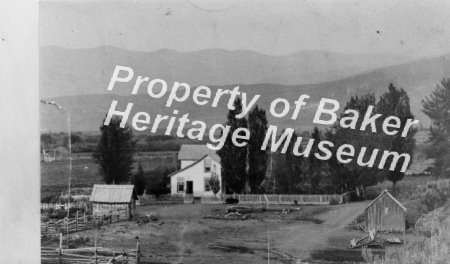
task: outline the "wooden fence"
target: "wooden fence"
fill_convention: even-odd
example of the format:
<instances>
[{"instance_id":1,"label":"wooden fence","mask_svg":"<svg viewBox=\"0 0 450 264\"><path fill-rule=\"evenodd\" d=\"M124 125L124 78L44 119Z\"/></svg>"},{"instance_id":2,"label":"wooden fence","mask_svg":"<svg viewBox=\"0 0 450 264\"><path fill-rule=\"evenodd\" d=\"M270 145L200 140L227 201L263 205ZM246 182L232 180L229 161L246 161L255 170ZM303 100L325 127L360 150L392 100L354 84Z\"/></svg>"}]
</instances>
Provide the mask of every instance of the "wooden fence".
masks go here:
<instances>
[{"instance_id":1,"label":"wooden fence","mask_svg":"<svg viewBox=\"0 0 450 264\"><path fill-rule=\"evenodd\" d=\"M157 197L154 195L142 195L138 197L138 201L139 205L160 204L180 204L185 203L185 200L191 199L190 201L192 202L192 197L186 197L179 195L161 195Z\"/></svg>"},{"instance_id":2,"label":"wooden fence","mask_svg":"<svg viewBox=\"0 0 450 264\"><path fill-rule=\"evenodd\" d=\"M140 250L139 241L137 244L136 249L127 250L121 249L114 249L99 247L97 247L97 241L95 238L95 246L88 248L80 248L70 249L62 247L62 234L59 234L60 238L60 243L59 248L41 247L41 263L48 264L63 264L67 263L82 264L140 264Z\"/></svg>"},{"instance_id":3,"label":"wooden fence","mask_svg":"<svg viewBox=\"0 0 450 264\"><path fill-rule=\"evenodd\" d=\"M240 204L251 204L266 203L266 196L269 204L327 204L334 203L339 204L343 203L343 199L342 195L271 195L249 194L242 195L230 195L238 199ZM189 203L193 201L193 196L169 195L160 196L157 198L153 195L143 195L139 197L140 205L172 203ZM201 196L200 201L202 203L212 204L219 203L224 203L226 198L231 196L221 196Z\"/></svg>"},{"instance_id":4,"label":"wooden fence","mask_svg":"<svg viewBox=\"0 0 450 264\"><path fill-rule=\"evenodd\" d=\"M343 202L342 195L271 195L249 194L245 194L243 195L234 195L233 197L239 200L239 204L253 204L257 203L282 204L327 204L333 203L340 204ZM227 196L205 196L201 197L201 203L223 203Z\"/></svg>"},{"instance_id":5,"label":"wooden fence","mask_svg":"<svg viewBox=\"0 0 450 264\"><path fill-rule=\"evenodd\" d=\"M119 210L116 212L110 212L110 214L104 215L89 215L83 214L83 216L78 216L78 211L76 217L67 219L67 218L59 220L52 220L45 222L41 223L41 236L45 238L58 235L60 233L67 234L90 229L94 229L96 227L119 222L128 221L129 219L127 210Z\"/></svg>"},{"instance_id":6,"label":"wooden fence","mask_svg":"<svg viewBox=\"0 0 450 264\"><path fill-rule=\"evenodd\" d=\"M67 203L41 203L41 210L47 210L51 209L55 210L62 209L67 210L67 209L69 206L69 204ZM70 209L74 209L76 210L83 209L85 210L91 207L91 206L90 202L86 200L87 201L75 201L70 203Z\"/></svg>"}]
</instances>

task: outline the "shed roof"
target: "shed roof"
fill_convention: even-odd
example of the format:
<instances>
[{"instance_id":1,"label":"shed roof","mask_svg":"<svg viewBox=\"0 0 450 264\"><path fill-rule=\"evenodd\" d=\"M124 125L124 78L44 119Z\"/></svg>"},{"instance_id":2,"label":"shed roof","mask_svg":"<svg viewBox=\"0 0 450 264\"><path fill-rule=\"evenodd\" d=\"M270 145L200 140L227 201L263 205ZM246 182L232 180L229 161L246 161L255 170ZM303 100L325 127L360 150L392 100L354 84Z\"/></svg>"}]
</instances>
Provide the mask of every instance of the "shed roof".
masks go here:
<instances>
[{"instance_id":1,"label":"shed roof","mask_svg":"<svg viewBox=\"0 0 450 264\"><path fill-rule=\"evenodd\" d=\"M91 202L108 203L129 203L133 197L133 193L134 185L103 185L95 184L92 191L90 199Z\"/></svg>"},{"instance_id":2,"label":"shed roof","mask_svg":"<svg viewBox=\"0 0 450 264\"><path fill-rule=\"evenodd\" d=\"M387 189L386 189L376 198L367 206L365 210L366 210L373 205L376 201L382 197L382 196L387 195L397 204L398 204L401 209L406 212L407 211L406 207L401 204L396 198L389 193Z\"/></svg>"},{"instance_id":3,"label":"shed roof","mask_svg":"<svg viewBox=\"0 0 450 264\"><path fill-rule=\"evenodd\" d=\"M178 159L181 160L196 160L196 161L202 158L206 155L209 155L214 159L219 162L220 162L220 158L219 157L214 150L209 149L206 145L196 145L182 144L180 150L178 154Z\"/></svg>"}]
</instances>

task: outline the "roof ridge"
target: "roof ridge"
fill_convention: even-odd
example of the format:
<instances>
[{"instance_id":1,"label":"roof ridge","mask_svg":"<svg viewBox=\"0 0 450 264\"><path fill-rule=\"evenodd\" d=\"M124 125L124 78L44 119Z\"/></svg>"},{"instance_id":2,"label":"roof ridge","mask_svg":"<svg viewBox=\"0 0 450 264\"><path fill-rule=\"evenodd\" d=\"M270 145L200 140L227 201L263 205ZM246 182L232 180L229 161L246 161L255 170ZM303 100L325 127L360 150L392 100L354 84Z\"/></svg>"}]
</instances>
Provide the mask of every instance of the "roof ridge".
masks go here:
<instances>
[{"instance_id":1,"label":"roof ridge","mask_svg":"<svg viewBox=\"0 0 450 264\"><path fill-rule=\"evenodd\" d=\"M403 205L390 193L389 194L387 187L385 190L380 193L380 195L379 195L371 202L369 204L365 209L366 210L375 203L378 199L382 197L385 193L391 197L391 199L401 207L401 209L407 212L407 208Z\"/></svg>"},{"instance_id":2,"label":"roof ridge","mask_svg":"<svg viewBox=\"0 0 450 264\"><path fill-rule=\"evenodd\" d=\"M193 163L183 168L168 175L167 177L171 177L176 174L178 174L178 173L183 171L197 164L201 161L205 159L205 158L209 156L209 154L207 154L205 155L201 158Z\"/></svg>"}]
</instances>

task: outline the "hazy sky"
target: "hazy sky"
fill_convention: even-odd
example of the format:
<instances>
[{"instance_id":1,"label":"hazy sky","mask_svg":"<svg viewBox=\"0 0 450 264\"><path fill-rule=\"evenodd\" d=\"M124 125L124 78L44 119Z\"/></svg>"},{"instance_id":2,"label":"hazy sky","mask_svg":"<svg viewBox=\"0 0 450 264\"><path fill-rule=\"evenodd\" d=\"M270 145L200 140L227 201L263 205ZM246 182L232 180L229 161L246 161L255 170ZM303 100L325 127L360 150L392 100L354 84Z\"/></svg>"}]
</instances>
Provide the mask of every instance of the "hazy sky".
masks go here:
<instances>
[{"instance_id":1,"label":"hazy sky","mask_svg":"<svg viewBox=\"0 0 450 264\"><path fill-rule=\"evenodd\" d=\"M416 57L450 53L450 1L384 0L354 0L266 1L257 0L249 1L226 0L222 1L176 0L178 1L78 1L64 2L48 1L40 3L40 38L41 46L52 45L73 48L89 48L104 45L109 45L139 51L152 51L164 48L185 51L218 48L230 50L246 49L272 55L283 55L304 50L324 50L348 53L393 53Z\"/></svg>"}]
</instances>

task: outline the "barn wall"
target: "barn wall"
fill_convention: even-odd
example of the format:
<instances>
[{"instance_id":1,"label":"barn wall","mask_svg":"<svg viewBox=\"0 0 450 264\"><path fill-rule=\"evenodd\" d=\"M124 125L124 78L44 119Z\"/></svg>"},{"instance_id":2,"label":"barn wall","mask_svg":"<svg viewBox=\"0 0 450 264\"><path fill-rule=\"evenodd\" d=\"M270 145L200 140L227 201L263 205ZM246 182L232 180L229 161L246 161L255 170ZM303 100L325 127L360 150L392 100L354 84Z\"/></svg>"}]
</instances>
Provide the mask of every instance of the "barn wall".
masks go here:
<instances>
[{"instance_id":1,"label":"barn wall","mask_svg":"<svg viewBox=\"0 0 450 264\"><path fill-rule=\"evenodd\" d=\"M94 215L110 215L112 210L115 214L119 209L122 213L126 212L127 216L128 217L131 212L130 211L130 205L129 203L117 204L99 203L95 203L95 201L92 206Z\"/></svg>"},{"instance_id":2,"label":"barn wall","mask_svg":"<svg viewBox=\"0 0 450 264\"><path fill-rule=\"evenodd\" d=\"M365 213L366 219L366 229L371 230L397 232L405 232L405 213L400 206L387 195L385 194L373 203L370 207L366 209Z\"/></svg>"}]
</instances>

